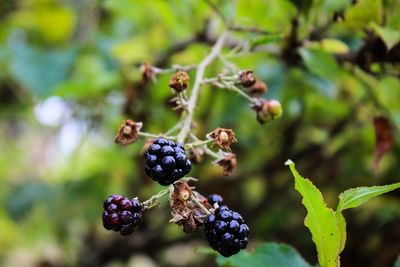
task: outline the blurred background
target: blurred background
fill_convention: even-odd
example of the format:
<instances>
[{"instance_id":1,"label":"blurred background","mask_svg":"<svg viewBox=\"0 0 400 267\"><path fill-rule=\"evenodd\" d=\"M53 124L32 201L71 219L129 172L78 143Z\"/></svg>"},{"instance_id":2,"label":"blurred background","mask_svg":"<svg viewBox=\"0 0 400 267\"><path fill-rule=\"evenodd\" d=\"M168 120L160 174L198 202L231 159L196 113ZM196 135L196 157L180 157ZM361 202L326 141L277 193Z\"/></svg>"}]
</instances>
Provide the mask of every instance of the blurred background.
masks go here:
<instances>
[{"instance_id":1,"label":"blurred background","mask_svg":"<svg viewBox=\"0 0 400 267\"><path fill-rule=\"evenodd\" d=\"M169 75L159 75L156 83L143 84L139 66L145 62L164 69L174 64L188 65L200 62L225 26L224 19L233 18L235 24L223 55L241 69L253 69L259 79L267 83L269 89L263 97L281 101L285 112L282 119L260 126L247 102L230 92L203 87L196 113L196 135L203 136L217 127L233 128L239 141L231 147L238 159L238 165L232 176L224 177L220 168L211 164L210 158L194 166L191 174L199 179L197 189L204 194L217 193L244 216L251 229L249 250L262 242L284 242L294 246L307 261L316 264L316 253L309 231L303 225L305 213L300 196L294 189L293 178L284 163L289 158L296 162L299 172L312 180L323 193L330 206L335 208L338 194L348 188L364 185L382 185L399 181L400 69L400 0L279 0L238 0L236 10L231 1L137 0L0 0L0 265L6 267L29 266L216 266L213 256L196 252L194 248L207 245L201 231L187 235L176 224L168 224L170 213L167 203L145 213L143 226L129 238L103 229L101 222L102 202L109 194L117 193L145 200L163 188L144 175L140 155L145 139L127 147L114 145L113 136L125 117L144 122L143 131L158 133L166 131L180 119L167 103L172 96L168 85ZM345 213L348 223L348 242L341 258L343 266L392 266L400 252L400 191L395 191ZM221 72L223 65L217 62L208 68L206 76L211 78ZM196 72L191 71L192 82Z\"/></svg>"}]
</instances>

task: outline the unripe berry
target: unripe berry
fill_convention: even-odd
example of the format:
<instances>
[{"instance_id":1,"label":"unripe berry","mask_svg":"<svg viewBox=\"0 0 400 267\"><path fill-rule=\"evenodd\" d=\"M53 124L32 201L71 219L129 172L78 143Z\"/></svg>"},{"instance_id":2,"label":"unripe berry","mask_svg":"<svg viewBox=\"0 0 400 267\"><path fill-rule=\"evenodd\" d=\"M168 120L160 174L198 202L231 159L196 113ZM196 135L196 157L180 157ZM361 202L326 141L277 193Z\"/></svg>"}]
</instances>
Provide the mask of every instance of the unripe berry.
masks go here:
<instances>
[{"instance_id":1,"label":"unripe berry","mask_svg":"<svg viewBox=\"0 0 400 267\"><path fill-rule=\"evenodd\" d=\"M268 110L271 114L273 118L273 119L277 119L277 118L281 117L283 112L282 107L279 101L275 100L271 100L269 101L268 102Z\"/></svg>"}]
</instances>

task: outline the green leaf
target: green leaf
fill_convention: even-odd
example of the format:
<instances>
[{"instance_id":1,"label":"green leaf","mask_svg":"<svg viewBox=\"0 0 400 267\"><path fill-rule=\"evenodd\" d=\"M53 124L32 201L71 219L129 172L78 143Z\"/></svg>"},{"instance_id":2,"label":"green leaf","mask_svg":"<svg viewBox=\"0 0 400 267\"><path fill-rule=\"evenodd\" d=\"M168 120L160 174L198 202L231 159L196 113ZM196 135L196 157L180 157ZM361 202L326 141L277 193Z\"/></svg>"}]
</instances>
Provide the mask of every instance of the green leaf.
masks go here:
<instances>
[{"instance_id":1,"label":"green leaf","mask_svg":"<svg viewBox=\"0 0 400 267\"><path fill-rule=\"evenodd\" d=\"M297 251L289 245L283 244L269 243L265 243L255 249L254 253L250 254L242 252L233 256L229 258L225 258L219 255L217 259L218 266L225 266L244 267L263 267L267 266L280 267L310 267L311 265L305 261Z\"/></svg>"},{"instance_id":2,"label":"green leaf","mask_svg":"<svg viewBox=\"0 0 400 267\"><path fill-rule=\"evenodd\" d=\"M341 235L340 244L340 248L339 252L340 254L343 250L344 249L347 238L346 223L345 219L343 215L340 211L336 211L335 214L340 231Z\"/></svg>"},{"instance_id":3,"label":"green leaf","mask_svg":"<svg viewBox=\"0 0 400 267\"><path fill-rule=\"evenodd\" d=\"M395 184L379 186L366 187L362 187L354 188L347 190L340 194L339 199L339 203L336 211L342 211L346 209L358 207L359 206L370 199L393 190L400 188L400 182Z\"/></svg>"},{"instance_id":4,"label":"green leaf","mask_svg":"<svg viewBox=\"0 0 400 267\"><path fill-rule=\"evenodd\" d=\"M10 67L10 72L12 76L21 86L34 92L38 97L45 98L52 94L56 87L61 83L67 79L69 71L74 62L75 56L75 50L74 48L64 51L46 50L25 46L12 48L12 57Z\"/></svg>"},{"instance_id":5,"label":"green leaf","mask_svg":"<svg viewBox=\"0 0 400 267\"><path fill-rule=\"evenodd\" d=\"M372 22L371 21L370 26L379 37L384 41L386 45L388 50L389 50L394 46L400 41L400 31L386 27L382 27L375 23L376 22Z\"/></svg>"},{"instance_id":6,"label":"green leaf","mask_svg":"<svg viewBox=\"0 0 400 267\"><path fill-rule=\"evenodd\" d=\"M322 267L333 267L340 266L340 258L339 258L341 239L341 234L337 219L333 210L327 207L327 206L320 191L313 185L311 181L300 176L295 168L295 164L289 159L285 164L289 166L292 173L295 179L295 188L303 197L302 203L307 208L307 215L305 219L305 226L310 230L312 237L317 249L319 262Z\"/></svg>"},{"instance_id":7,"label":"green leaf","mask_svg":"<svg viewBox=\"0 0 400 267\"><path fill-rule=\"evenodd\" d=\"M272 33L270 34L269 34L254 38L251 42L251 47L259 46L260 45L264 45L272 43L276 43L282 41L284 36L282 33Z\"/></svg>"},{"instance_id":8,"label":"green leaf","mask_svg":"<svg viewBox=\"0 0 400 267\"><path fill-rule=\"evenodd\" d=\"M380 0L359 0L356 4L346 10L345 17L346 18L345 23L350 27L354 29L362 29L372 21L380 23L383 18L383 11L382 4Z\"/></svg>"},{"instance_id":9,"label":"green leaf","mask_svg":"<svg viewBox=\"0 0 400 267\"><path fill-rule=\"evenodd\" d=\"M340 69L336 61L332 55L322 49L315 49L299 48L299 52L306 66L310 72L314 74L323 78L329 79L331 80L338 79L338 77L341 73Z\"/></svg>"}]
</instances>

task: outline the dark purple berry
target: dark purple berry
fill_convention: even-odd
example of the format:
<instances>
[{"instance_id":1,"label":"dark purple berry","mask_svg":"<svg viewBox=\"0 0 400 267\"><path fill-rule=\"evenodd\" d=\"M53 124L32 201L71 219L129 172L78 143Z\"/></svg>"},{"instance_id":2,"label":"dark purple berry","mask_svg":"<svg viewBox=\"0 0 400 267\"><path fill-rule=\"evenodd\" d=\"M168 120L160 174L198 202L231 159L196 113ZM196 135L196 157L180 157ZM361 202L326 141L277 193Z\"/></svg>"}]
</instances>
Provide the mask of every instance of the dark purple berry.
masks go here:
<instances>
[{"instance_id":1,"label":"dark purple berry","mask_svg":"<svg viewBox=\"0 0 400 267\"><path fill-rule=\"evenodd\" d=\"M164 170L169 171L174 170L176 166L175 158L171 156L165 156L162 160L162 166Z\"/></svg>"},{"instance_id":2,"label":"dark purple berry","mask_svg":"<svg viewBox=\"0 0 400 267\"><path fill-rule=\"evenodd\" d=\"M151 171L152 177L158 180L159 179L161 179L165 177L165 173L161 166L162 165L157 165L151 169Z\"/></svg>"},{"instance_id":3,"label":"dark purple berry","mask_svg":"<svg viewBox=\"0 0 400 267\"><path fill-rule=\"evenodd\" d=\"M148 167L155 167L153 166L157 165L157 156L150 154L148 154L145 159Z\"/></svg>"},{"instance_id":4,"label":"dark purple berry","mask_svg":"<svg viewBox=\"0 0 400 267\"><path fill-rule=\"evenodd\" d=\"M173 183L181 178L187 174L191 171L191 163L185 154L184 144L180 143L176 143L172 141L161 138L157 138L154 142L148 149L144 154L145 167L145 171L146 175L150 177L154 180L165 186Z\"/></svg>"},{"instance_id":5,"label":"dark purple berry","mask_svg":"<svg viewBox=\"0 0 400 267\"><path fill-rule=\"evenodd\" d=\"M119 195L111 195L104 203L104 209L102 216L103 226L108 230L113 230L118 232L122 235L128 235L132 233L136 227L140 224L142 215L143 208L143 204L136 198L129 200L129 199Z\"/></svg>"},{"instance_id":6,"label":"dark purple berry","mask_svg":"<svg viewBox=\"0 0 400 267\"><path fill-rule=\"evenodd\" d=\"M132 202L128 199L126 198L124 199L120 202L119 207L122 210L131 210L132 208Z\"/></svg>"},{"instance_id":7,"label":"dark purple berry","mask_svg":"<svg viewBox=\"0 0 400 267\"><path fill-rule=\"evenodd\" d=\"M149 147L148 151L149 153L154 154L158 154L161 148L162 147L158 144L153 144Z\"/></svg>"},{"instance_id":8,"label":"dark purple berry","mask_svg":"<svg viewBox=\"0 0 400 267\"><path fill-rule=\"evenodd\" d=\"M238 253L242 249L246 249L248 242L249 229L247 225L243 223L243 220L239 213L232 211L226 206L221 206L215 210L214 214L209 215L206 219L204 223L204 230L206 238L212 248L220 253L223 257L229 257L233 255Z\"/></svg>"},{"instance_id":9,"label":"dark purple berry","mask_svg":"<svg viewBox=\"0 0 400 267\"><path fill-rule=\"evenodd\" d=\"M184 153L179 152L175 154L175 156L176 164L180 167L184 167L186 164L187 157L186 156Z\"/></svg>"},{"instance_id":10,"label":"dark purple berry","mask_svg":"<svg viewBox=\"0 0 400 267\"><path fill-rule=\"evenodd\" d=\"M172 155L173 155L175 151L174 150L171 146L167 145L165 146L164 146L161 148L161 152L160 152L163 156Z\"/></svg>"}]
</instances>

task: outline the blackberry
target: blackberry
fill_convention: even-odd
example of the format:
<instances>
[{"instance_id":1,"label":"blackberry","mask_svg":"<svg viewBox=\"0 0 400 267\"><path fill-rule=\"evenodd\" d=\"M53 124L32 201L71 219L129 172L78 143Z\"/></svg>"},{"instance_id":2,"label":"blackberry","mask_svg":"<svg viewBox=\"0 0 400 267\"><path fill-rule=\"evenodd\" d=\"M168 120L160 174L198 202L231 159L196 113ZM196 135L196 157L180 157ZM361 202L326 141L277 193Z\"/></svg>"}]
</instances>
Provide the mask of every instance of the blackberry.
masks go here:
<instances>
[{"instance_id":1,"label":"blackberry","mask_svg":"<svg viewBox=\"0 0 400 267\"><path fill-rule=\"evenodd\" d=\"M229 209L227 206L221 206L215 210L214 214L208 216L204 223L204 230L207 240L212 248L220 253L223 257L229 257L238 253L242 249L246 248L248 242L249 228L244 222L242 216L238 213Z\"/></svg>"},{"instance_id":2,"label":"blackberry","mask_svg":"<svg viewBox=\"0 0 400 267\"><path fill-rule=\"evenodd\" d=\"M213 205L216 203L220 204L219 205L223 203L223 199L220 195L216 194L212 194L208 196L207 199L210 204Z\"/></svg>"},{"instance_id":3,"label":"blackberry","mask_svg":"<svg viewBox=\"0 0 400 267\"><path fill-rule=\"evenodd\" d=\"M131 200L127 198L120 195L112 195L105 200L103 206L104 210L102 215L103 225L107 230L113 230L119 232L124 236L131 234L137 227L141 223L142 219L143 204L136 198L134 198Z\"/></svg>"},{"instance_id":4,"label":"blackberry","mask_svg":"<svg viewBox=\"0 0 400 267\"><path fill-rule=\"evenodd\" d=\"M183 144L178 142L176 143L162 138L158 138L152 143L144 154L145 166L145 171L146 175L150 177L156 181L160 184L164 186L169 185L178 180L187 174L191 171L191 161L187 158Z\"/></svg>"}]
</instances>

